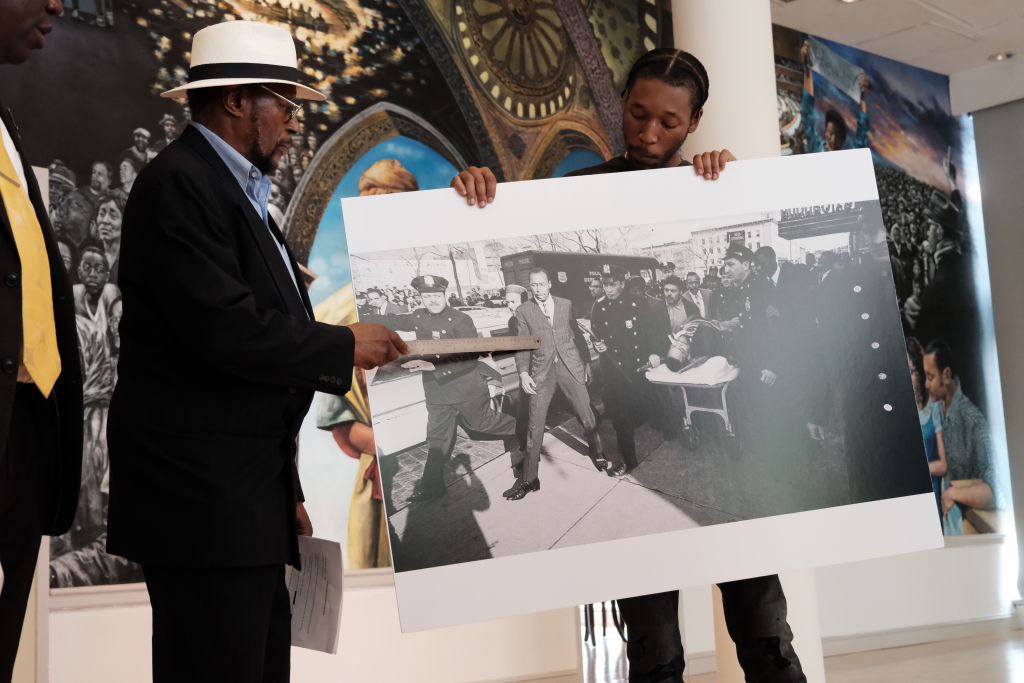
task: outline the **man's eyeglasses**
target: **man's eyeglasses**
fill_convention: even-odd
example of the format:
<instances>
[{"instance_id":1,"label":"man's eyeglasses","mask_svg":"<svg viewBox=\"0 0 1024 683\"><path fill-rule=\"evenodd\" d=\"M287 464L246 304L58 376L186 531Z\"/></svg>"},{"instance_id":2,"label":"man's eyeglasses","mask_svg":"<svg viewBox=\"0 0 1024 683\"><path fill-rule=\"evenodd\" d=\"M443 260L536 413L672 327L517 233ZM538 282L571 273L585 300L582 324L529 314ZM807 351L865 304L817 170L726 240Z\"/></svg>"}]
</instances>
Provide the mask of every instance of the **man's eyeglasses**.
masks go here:
<instances>
[{"instance_id":1,"label":"man's eyeglasses","mask_svg":"<svg viewBox=\"0 0 1024 683\"><path fill-rule=\"evenodd\" d=\"M260 87L285 102L290 106L290 110L288 111L288 115L285 121L287 122L292 120L300 109L301 105L297 104L291 100L262 84L260 84Z\"/></svg>"}]
</instances>

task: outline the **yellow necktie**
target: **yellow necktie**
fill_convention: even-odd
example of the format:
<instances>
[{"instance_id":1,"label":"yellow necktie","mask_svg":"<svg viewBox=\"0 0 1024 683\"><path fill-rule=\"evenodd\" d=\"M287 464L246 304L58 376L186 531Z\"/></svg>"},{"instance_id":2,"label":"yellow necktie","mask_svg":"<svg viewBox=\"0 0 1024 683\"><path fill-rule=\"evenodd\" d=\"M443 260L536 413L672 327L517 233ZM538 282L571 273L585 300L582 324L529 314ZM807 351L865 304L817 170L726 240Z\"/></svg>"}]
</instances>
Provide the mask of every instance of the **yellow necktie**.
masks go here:
<instances>
[{"instance_id":1,"label":"yellow necktie","mask_svg":"<svg viewBox=\"0 0 1024 683\"><path fill-rule=\"evenodd\" d=\"M13 163L0 140L0 194L10 222L21 265L23 336L23 363L33 381L44 396L48 397L61 371L61 362L57 345L49 264L41 227L25 187L20 185Z\"/></svg>"}]
</instances>

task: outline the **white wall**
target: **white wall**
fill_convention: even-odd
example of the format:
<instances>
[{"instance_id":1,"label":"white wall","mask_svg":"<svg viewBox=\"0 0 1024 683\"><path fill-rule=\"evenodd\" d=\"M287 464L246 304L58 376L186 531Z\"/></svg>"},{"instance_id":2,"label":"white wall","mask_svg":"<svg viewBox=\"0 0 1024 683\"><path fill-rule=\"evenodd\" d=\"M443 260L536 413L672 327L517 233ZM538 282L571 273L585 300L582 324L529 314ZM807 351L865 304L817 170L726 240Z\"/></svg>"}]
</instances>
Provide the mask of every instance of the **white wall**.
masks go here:
<instances>
[{"instance_id":1,"label":"white wall","mask_svg":"<svg viewBox=\"0 0 1024 683\"><path fill-rule=\"evenodd\" d=\"M405 635L400 633L393 586L361 586L345 590L339 654L331 655L292 648L292 680L296 683L328 681L376 681L380 683L467 683L522 680L579 672L579 641L575 610L568 609L491 622ZM144 683L150 680L150 608L144 605L56 611L50 614L49 683Z\"/></svg>"},{"instance_id":2,"label":"white wall","mask_svg":"<svg viewBox=\"0 0 1024 683\"><path fill-rule=\"evenodd\" d=\"M993 63L950 75L950 96L952 112L957 115L992 108L1024 98L1024 55L1019 55L1005 62Z\"/></svg>"},{"instance_id":3,"label":"white wall","mask_svg":"<svg viewBox=\"0 0 1024 683\"><path fill-rule=\"evenodd\" d=\"M1024 339L1024 318L1021 314L1021 256L1024 252L1024 197L1020 166L1024 158L1024 99L977 112L973 115L989 262L997 343L1001 350L999 361L1006 422L1006 436L1010 460L1011 482L1024 482L1024 356L1020 352ZM1024 492L1018 487L1014 501L1019 539L1024 532ZM1018 64L1021 94L1024 98L1024 64ZM1019 591L1024 592L1024 578L1018 582ZM1024 567L1024 553L1020 553L1020 566Z\"/></svg>"},{"instance_id":4,"label":"white wall","mask_svg":"<svg viewBox=\"0 0 1024 683\"><path fill-rule=\"evenodd\" d=\"M1012 596L1008 595L1003 580L1003 544L998 537L980 539L951 539L945 548L924 552L819 569L817 573L818 597L823 639L831 642L849 640L869 634L896 634L918 629L926 640L933 627L982 621L1010 616ZM858 649L840 645L841 650Z\"/></svg>"}]
</instances>

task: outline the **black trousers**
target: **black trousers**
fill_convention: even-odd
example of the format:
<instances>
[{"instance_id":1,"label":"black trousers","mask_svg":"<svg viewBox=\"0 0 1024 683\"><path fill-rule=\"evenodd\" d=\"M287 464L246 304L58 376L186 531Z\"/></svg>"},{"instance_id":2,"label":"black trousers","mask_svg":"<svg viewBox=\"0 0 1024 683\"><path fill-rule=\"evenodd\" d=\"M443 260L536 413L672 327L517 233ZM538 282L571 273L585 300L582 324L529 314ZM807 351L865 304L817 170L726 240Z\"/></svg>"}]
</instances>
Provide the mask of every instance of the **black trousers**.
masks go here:
<instances>
[{"instance_id":1,"label":"black trousers","mask_svg":"<svg viewBox=\"0 0 1024 683\"><path fill-rule=\"evenodd\" d=\"M636 446L634 434L635 432L637 405L641 399L630 377L617 369L609 370L611 361L604 361L602 365L603 379L602 392L606 416L611 420L616 436L620 459L626 464L628 470L634 469L637 465Z\"/></svg>"},{"instance_id":2,"label":"black trousers","mask_svg":"<svg viewBox=\"0 0 1024 683\"><path fill-rule=\"evenodd\" d=\"M788 624L786 599L777 575L718 584L723 596L723 608L727 629L736 646L738 659L748 683L806 683L799 660L792 646L792 632ZM618 600L619 609L627 628L627 653L630 683L664 683L681 681L685 664L678 619L678 591L662 593Z\"/></svg>"},{"instance_id":3,"label":"black trousers","mask_svg":"<svg viewBox=\"0 0 1024 683\"><path fill-rule=\"evenodd\" d=\"M16 389L7 443L1 444L0 459L0 561L5 575L3 588L0 592L0 681L6 682L11 679L38 553L42 531L41 517L42 493L36 437L38 426L34 417L42 412L43 399L37 388L31 385L19 384Z\"/></svg>"},{"instance_id":4,"label":"black trousers","mask_svg":"<svg viewBox=\"0 0 1024 683\"><path fill-rule=\"evenodd\" d=\"M174 568L144 564L143 569L152 607L153 618L152 659L154 683L288 683L290 674L291 620L289 598L284 579L284 565L212 569Z\"/></svg>"}]
</instances>

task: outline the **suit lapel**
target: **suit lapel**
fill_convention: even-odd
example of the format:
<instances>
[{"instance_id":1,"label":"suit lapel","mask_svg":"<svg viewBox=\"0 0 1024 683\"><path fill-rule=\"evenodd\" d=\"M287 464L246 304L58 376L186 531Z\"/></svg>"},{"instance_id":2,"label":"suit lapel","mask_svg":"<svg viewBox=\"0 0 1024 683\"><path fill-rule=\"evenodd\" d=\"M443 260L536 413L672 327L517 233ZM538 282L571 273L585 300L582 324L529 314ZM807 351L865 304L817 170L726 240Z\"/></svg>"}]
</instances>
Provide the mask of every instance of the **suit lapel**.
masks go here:
<instances>
[{"instance_id":1,"label":"suit lapel","mask_svg":"<svg viewBox=\"0 0 1024 683\"><path fill-rule=\"evenodd\" d=\"M289 266L294 270L294 259L288 250L290 264L286 265L275 242L275 238L284 243L283 237L270 218L270 230L264 223L237 181L221 158L200 132L189 125L178 139L194 150L215 169L230 197L244 216L246 224L263 258L265 264L287 311L295 315L303 314L311 318L311 309L305 293L296 288L297 277L294 281L288 271Z\"/></svg>"},{"instance_id":2,"label":"suit lapel","mask_svg":"<svg viewBox=\"0 0 1024 683\"><path fill-rule=\"evenodd\" d=\"M19 130L14 120L11 110L0 106L0 118L10 135L17 154L25 173L27 184L25 189L36 212L40 224L45 226L48 222L49 218L46 212L32 166L25 156L21 143ZM0 223L11 238L13 245L13 235L6 209L0 199ZM47 248L51 246L48 239ZM48 231L44 229L44 237Z\"/></svg>"},{"instance_id":3,"label":"suit lapel","mask_svg":"<svg viewBox=\"0 0 1024 683\"><path fill-rule=\"evenodd\" d=\"M314 317L312 306L308 294L304 285L301 271L297 268L297 262L290 248L272 217L268 216L269 225L273 233L280 241L284 245L289 261L289 266L294 274L294 283L298 285L297 290L301 300L302 305L309 319L313 319Z\"/></svg>"},{"instance_id":4,"label":"suit lapel","mask_svg":"<svg viewBox=\"0 0 1024 683\"><path fill-rule=\"evenodd\" d=\"M2 226L4 234L8 237L12 248L16 248L10 223L6 207L0 195L0 226ZM20 157L21 157L17 134L14 129L12 118L8 110L0 106L0 119L10 133ZM23 156L21 161L24 163Z\"/></svg>"},{"instance_id":5,"label":"suit lapel","mask_svg":"<svg viewBox=\"0 0 1024 683\"><path fill-rule=\"evenodd\" d=\"M51 273L51 280L59 284L63 284L63 279L67 277L60 255L53 229L32 167L23 150L19 132L10 110L0 106L0 117L11 136L17 153L23 166L27 183L26 190L41 227L44 242L46 246ZM0 224L10 239L12 247L16 248L6 208L0 198ZM55 286L53 296L59 299L59 292Z\"/></svg>"}]
</instances>

